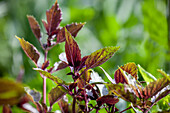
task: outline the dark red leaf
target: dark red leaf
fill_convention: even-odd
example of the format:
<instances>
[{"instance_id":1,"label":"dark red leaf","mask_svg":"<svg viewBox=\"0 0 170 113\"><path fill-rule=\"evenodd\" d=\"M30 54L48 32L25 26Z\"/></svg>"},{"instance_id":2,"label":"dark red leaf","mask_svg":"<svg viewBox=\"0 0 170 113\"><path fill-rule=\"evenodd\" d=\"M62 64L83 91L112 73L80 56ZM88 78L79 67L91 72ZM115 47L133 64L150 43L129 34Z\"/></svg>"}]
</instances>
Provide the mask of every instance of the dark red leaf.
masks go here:
<instances>
[{"instance_id":1,"label":"dark red leaf","mask_svg":"<svg viewBox=\"0 0 170 113\"><path fill-rule=\"evenodd\" d=\"M75 69L78 65L79 67L79 65L81 61L81 55L79 47L76 42L72 37L70 33L68 32L66 28L65 29L65 34L66 38L65 49L67 60L70 66L73 66Z\"/></svg>"},{"instance_id":2,"label":"dark red leaf","mask_svg":"<svg viewBox=\"0 0 170 113\"><path fill-rule=\"evenodd\" d=\"M88 57L85 62L86 68L88 69L96 67L102 64L112 57L114 54L119 48L120 47L109 47L101 49L100 49L94 52L90 55Z\"/></svg>"},{"instance_id":3,"label":"dark red leaf","mask_svg":"<svg viewBox=\"0 0 170 113\"><path fill-rule=\"evenodd\" d=\"M60 99L58 103L58 104L60 108L62 113L69 113L69 105L67 101L69 100Z\"/></svg>"},{"instance_id":4,"label":"dark red leaf","mask_svg":"<svg viewBox=\"0 0 170 113\"><path fill-rule=\"evenodd\" d=\"M138 77L137 76L138 71L137 67L135 63L129 63L125 64L125 65L120 67L121 69L131 75L137 80ZM114 76L116 83L124 83L128 84L128 81L127 80L120 69L117 69L115 72Z\"/></svg>"},{"instance_id":5,"label":"dark red leaf","mask_svg":"<svg viewBox=\"0 0 170 113\"><path fill-rule=\"evenodd\" d=\"M76 36L79 31L80 29L81 31L81 29L84 25L86 23L72 23L74 24L66 25L66 26L62 28L57 29L57 30L53 33L57 35L57 43L60 43L66 40L65 37L65 27L68 28L67 29L73 37L77 37Z\"/></svg>"},{"instance_id":6,"label":"dark red leaf","mask_svg":"<svg viewBox=\"0 0 170 113\"><path fill-rule=\"evenodd\" d=\"M48 26L48 31L47 31L49 36L50 34L51 36L51 34L55 29L56 31L56 29L59 25L61 21L61 11L57 2L57 0L56 0L55 4L47 11L46 10L46 15ZM47 27L47 24L46 26L44 22L45 27Z\"/></svg>"},{"instance_id":7,"label":"dark red leaf","mask_svg":"<svg viewBox=\"0 0 170 113\"><path fill-rule=\"evenodd\" d=\"M112 95L106 95L104 96L103 96L99 98L96 100L98 105L100 106L105 103L111 105L113 105L117 103L118 101L119 103L119 99L115 97Z\"/></svg>"},{"instance_id":8,"label":"dark red leaf","mask_svg":"<svg viewBox=\"0 0 170 113\"><path fill-rule=\"evenodd\" d=\"M40 41L41 35L40 31L40 27L38 23L34 17L33 16L29 16L28 14L27 18L28 18L31 29L37 39Z\"/></svg>"}]
</instances>

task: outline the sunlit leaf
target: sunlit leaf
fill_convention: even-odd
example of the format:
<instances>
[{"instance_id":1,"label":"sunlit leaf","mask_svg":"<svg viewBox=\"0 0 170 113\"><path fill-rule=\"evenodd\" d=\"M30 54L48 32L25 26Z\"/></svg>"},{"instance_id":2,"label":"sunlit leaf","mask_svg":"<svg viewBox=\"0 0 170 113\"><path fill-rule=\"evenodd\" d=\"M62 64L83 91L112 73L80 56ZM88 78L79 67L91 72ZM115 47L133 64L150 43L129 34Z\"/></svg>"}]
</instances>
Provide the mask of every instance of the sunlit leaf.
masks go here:
<instances>
[{"instance_id":1,"label":"sunlit leaf","mask_svg":"<svg viewBox=\"0 0 170 113\"><path fill-rule=\"evenodd\" d=\"M74 23L72 24L64 26L66 27L60 28L60 30L61 31L57 32L57 43L61 43L61 42L65 41L65 28L67 28L67 29L73 37L76 37L78 32L80 31L78 30L82 30L81 29L84 25L86 23Z\"/></svg>"},{"instance_id":2,"label":"sunlit leaf","mask_svg":"<svg viewBox=\"0 0 170 113\"><path fill-rule=\"evenodd\" d=\"M48 31L47 31L50 36L51 34L55 29L56 31L56 29L59 25L62 19L61 18L61 11L57 2L57 0L56 0L55 4L47 11L46 10L46 15L48 26ZM45 28L47 26L45 23Z\"/></svg>"},{"instance_id":3,"label":"sunlit leaf","mask_svg":"<svg viewBox=\"0 0 170 113\"><path fill-rule=\"evenodd\" d=\"M102 64L112 57L114 54L120 47L105 47L107 48L103 48L98 50L94 52L90 55L88 57L85 62L86 67L87 69L96 67Z\"/></svg>"},{"instance_id":4,"label":"sunlit leaf","mask_svg":"<svg viewBox=\"0 0 170 113\"><path fill-rule=\"evenodd\" d=\"M155 95L165 87L170 84L170 81L165 77L162 78L157 80L153 82L151 82L143 89L145 97L143 98L147 99Z\"/></svg>"},{"instance_id":5,"label":"sunlit leaf","mask_svg":"<svg viewBox=\"0 0 170 113\"><path fill-rule=\"evenodd\" d=\"M139 71L146 82L152 82L157 79L151 74L145 70L138 64Z\"/></svg>"},{"instance_id":6,"label":"sunlit leaf","mask_svg":"<svg viewBox=\"0 0 170 113\"><path fill-rule=\"evenodd\" d=\"M62 90L61 91L60 86L56 86L56 87L52 89L48 95L49 103L50 101L50 106L53 106L54 102L55 103L63 97L66 93Z\"/></svg>"},{"instance_id":7,"label":"sunlit leaf","mask_svg":"<svg viewBox=\"0 0 170 113\"><path fill-rule=\"evenodd\" d=\"M65 34L66 38L65 49L66 55L69 65L74 67L75 69L78 65L79 67L79 65L81 61L81 53L79 47L75 41L72 37L70 33L68 32L66 28L65 29Z\"/></svg>"},{"instance_id":8,"label":"sunlit leaf","mask_svg":"<svg viewBox=\"0 0 170 113\"><path fill-rule=\"evenodd\" d=\"M108 91L112 92L119 97L125 100L125 101L132 102L134 104L136 104L136 95L134 95L134 93L130 91L131 89L126 85L120 83L118 84L106 84L106 86L108 89Z\"/></svg>"},{"instance_id":9,"label":"sunlit leaf","mask_svg":"<svg viewBox=\"0 0 170 113\"><path fill-rule=\"evenodd\" d=\"M122 70L126 72L132 76L133 76L137 81L138 77L137 75L138 71L137 67L135 63L129 63L125 64L125 65L120 67ZM124 83L128 84L128 82L125 77L124 74L125 73L121 73L123 72L119 69L118 68L115 72L114 76L116 83Z\"/></svg>"},{"instance_id":10,"label":"sunlit leaf","mask_svg":"<svg viewBox=\"0 0 170 113\"><path fill-rule=\"evenodd\" d=\"M56 76L50 75L52 74L39 68L32 68L35 70L39 72L45 76L58 84L61 84L65 82Z\"/></svg>"},{"instance_id":11,"label":"sunlit leaf","mask_svg":"<svg viewBox=\"0 0 170 113\"><path fill-rule=\"evenodd\" d=\"M25 93L24 89L22 85L11 80L1 79L0 80L0 87L1 85L0 90L0 105L6 104L13 105L18 104L21 98Z\"/></svg>"},{"instance_id":12,"label":"sunlit leaf","mask_svg":"<svg viewBox=\"0 0 170 113\"><path fill-rule=\"evenodd\" d=\"M40 27L38 23L34 17L29 15L27 15L28 20L32 31L37 39L40 41L41 35L40 31Z\"/></svg>"},{"instance_id":13,"label":"sunlit leaf","mask_svg":"<svg viewBox=\"0 0 170 113\"><path fill-rule=\"evenodd\" d=\"M26 41L22 38L22 39L16 36L16 37L19 41L22 48L28 57L35 62L36 65L37 63L37 62L40 56L40 53L38 51L33 45Z\"/></svg>"},{"instance_id":14,"label":"sunlit leaf","mask_svg":"<svg viewBox=\"0 0 170 113\"><path fill-rule=\"evenodd\" d=\"M99 98L96 100L98 105L100 106L105 103L111 105L117 104L115 103L119 102L119 99L116 97L112 95L106 95L104 96L103 96Z\"/></svg>"}]
</instances>

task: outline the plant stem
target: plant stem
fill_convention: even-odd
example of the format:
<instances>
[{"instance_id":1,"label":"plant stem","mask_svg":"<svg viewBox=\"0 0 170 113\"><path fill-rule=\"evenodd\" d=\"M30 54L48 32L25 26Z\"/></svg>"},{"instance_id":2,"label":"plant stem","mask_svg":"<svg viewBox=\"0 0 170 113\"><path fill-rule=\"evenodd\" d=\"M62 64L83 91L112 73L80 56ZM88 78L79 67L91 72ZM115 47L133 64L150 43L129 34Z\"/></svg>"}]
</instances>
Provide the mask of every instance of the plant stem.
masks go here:
<instances>
[{"instance_id":1,"label":"plant stem","mask_svg":"<svg viewBox=\"0 0 170 113\"><path fill-rule=\"evenodd\" d=\"M72 108L73 113L76 113L75 109L76 99L75 95L76 93L76 88L74 88L74 95Z\"/></svg>"},{"instance_id":2,"label":"plant stem","mask_svg":"<svg viewBox=\"0 0 170 113\"><path fill-rule=\"evenodd\" d=\"M43 103L46 104L46 78L47 77L43 76ZM49 51L45 50L44 63L47 59L47 56L48 52Z\"/></svg>"}]
</instances>

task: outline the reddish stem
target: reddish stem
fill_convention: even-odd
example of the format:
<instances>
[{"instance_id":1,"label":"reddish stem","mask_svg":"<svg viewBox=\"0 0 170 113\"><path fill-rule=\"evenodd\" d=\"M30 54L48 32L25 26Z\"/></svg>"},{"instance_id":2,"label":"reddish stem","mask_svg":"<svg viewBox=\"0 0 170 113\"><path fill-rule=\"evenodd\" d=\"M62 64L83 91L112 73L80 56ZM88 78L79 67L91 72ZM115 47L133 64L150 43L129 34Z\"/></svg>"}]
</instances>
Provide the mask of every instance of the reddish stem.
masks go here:
<instances>
[{"instance_id":1,"label":"reddish stem","mask_svg":"<svg viewBox=\"0 0 170 113\"><path fill-rule=\"evenodd\" d=\"M43 76L43 103L46 104L46 78L47 77ZM45 50L44 63L47 59L47 56L48 52L49 51Z\"/></svg>"}]
</instances>

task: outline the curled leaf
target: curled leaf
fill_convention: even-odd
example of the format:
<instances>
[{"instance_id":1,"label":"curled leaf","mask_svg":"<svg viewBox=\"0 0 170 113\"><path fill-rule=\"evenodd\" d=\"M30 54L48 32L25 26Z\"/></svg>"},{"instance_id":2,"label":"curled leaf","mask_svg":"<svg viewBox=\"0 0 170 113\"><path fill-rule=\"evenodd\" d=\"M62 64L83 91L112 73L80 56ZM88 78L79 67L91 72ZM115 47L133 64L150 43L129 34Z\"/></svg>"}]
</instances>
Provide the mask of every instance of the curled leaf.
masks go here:
<instances>
[{"instance_id":1,"label":"curled leaf","mask_svg":"<svg viewBox=\"0 0 170 113\"><path fill-rule=\"evenodd\" d=\"M28 20L32 31L37 39L40 41L41 35L40 31L40 27L38 23L34 17L29 15L27 15Z\"/></svg>"},{"instance_id":2,"label":"curled leaf","mask_svg":"<svg viewBox=\"0 0 170 113\"><path fill-rule=\"evenodd\" d=\"M19 41L22 48L28 57L36 64L37 64L37 62L40 56L40 53L38 51L33 45L26 41L22 38L22 39L16 36L16 37Z\"/></svg>"},{"instance_id":3,"label":"curled leaf","mask_svg":"<svg viewBox=\"0 0 170 113\"><path fill-rule=\"evenodd\" d=\"M114 54L120 47L105 47L107 48L103 48L98 50L94 52L90 55L88 57L85 62L86 68L88 69L96 67L102 64L112 57Z\"/></svg>"},{"instance_id":4,"label":"curled leaf","mask_svg":"<svg viewBox=\"0 0 170 113\"><path fill-rule=\"evenodd\" d=\"M129 63L125 64L125 65L120 67L121 69L129 74L137 80L138 79L137 75L138 71L137 67L135 63ZM126 77L125 77L123 72L119 69L118 68L115 72L114 76L116 83L124 83L128 84L128 81L126 79Z\"/></svg>"}]
</instances>

